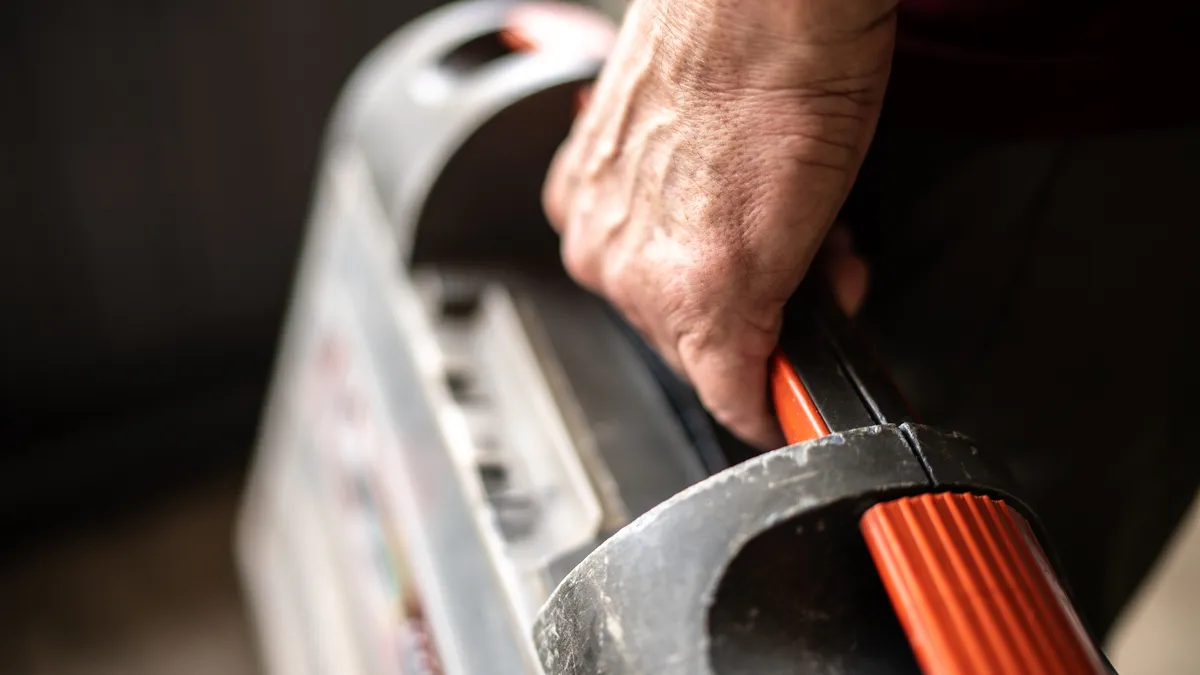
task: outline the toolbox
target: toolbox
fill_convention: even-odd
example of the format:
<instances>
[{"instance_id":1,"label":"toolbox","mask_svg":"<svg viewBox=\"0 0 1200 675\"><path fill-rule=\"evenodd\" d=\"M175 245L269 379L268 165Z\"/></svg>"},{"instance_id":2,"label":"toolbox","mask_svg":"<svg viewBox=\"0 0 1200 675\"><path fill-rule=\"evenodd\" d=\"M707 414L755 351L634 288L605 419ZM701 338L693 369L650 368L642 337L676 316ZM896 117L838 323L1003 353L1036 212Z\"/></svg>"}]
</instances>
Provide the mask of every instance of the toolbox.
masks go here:
<instances>
[{"instance_id":1,"label":"toolbox","mask_svg":"<svg viewBox=\"0 0 1200 675\"><path fill-rule=\"evenodd\" d=\"M1033 514L1008 476L966 437L922 425L852 329L817 287L804 286L790 304L771 386L789 447L760 454L721 430L682 383L608 306L567 279L538 200L547 165L571 126L581 87L596 77L601 55L513 38L513 8L544 8L548 26L569 26L576 8L470 0L434 11L396 33L364 61L343 92L325 138L306 241L238 533L239 556L269 671L276 674L483 675L778 673L1099 673L1110 668L1074 611Z\"/></svg>"}]
</instances>

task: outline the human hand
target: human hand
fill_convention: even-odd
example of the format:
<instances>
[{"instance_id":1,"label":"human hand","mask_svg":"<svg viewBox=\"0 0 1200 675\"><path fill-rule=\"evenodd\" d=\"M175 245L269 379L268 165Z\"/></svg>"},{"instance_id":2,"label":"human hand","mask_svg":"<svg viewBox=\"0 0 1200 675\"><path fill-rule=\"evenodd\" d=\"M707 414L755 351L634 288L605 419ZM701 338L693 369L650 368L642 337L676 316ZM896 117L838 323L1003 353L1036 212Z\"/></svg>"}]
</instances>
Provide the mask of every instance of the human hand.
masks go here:
<instances>
[{"instance_id":1,"label":"human hand","mask_svg":"<svg viewBox=\"0 0 1200 675\"><path fill-rule=\"evenodd\" d=\"M575 280L608 298L653 345L670 365L692 382L706 408L735 434L762 447L777 446L782 438L767 405L767 363L778 339L782 309L812 262L854 179L874 129L887 80L894 36L893 0L707 0L633 0L612 53L572 133L553 162L543 198L550 221L561 234L564 264Z\"/></svg>"}]
</instances>

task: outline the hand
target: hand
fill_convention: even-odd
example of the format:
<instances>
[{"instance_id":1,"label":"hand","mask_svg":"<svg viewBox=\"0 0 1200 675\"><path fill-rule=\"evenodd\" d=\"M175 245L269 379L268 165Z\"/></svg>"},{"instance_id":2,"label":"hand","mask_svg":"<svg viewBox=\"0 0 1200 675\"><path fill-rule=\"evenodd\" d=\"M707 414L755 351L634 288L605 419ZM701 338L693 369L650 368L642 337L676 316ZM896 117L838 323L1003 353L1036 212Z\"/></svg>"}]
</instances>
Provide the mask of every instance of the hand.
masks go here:
<instances>
[{"instance_id":1,"label":"hand","mask_svg":"<svg viewBox=\"0 0 1200 675\"><path fill-rule=\"evenodd\" d=\"M675 368L692 382L705 406L734 433L762 447L777 447L782 439L767 405L767 361L777 342L783 306L809 268L851 185L874 130L889 71L894 32L893 0L633 0L612 53L577 124L552 165L543 198L548 215L561 236L564 264L575 280L608 298Z\"/></svg>"}]
</instances>

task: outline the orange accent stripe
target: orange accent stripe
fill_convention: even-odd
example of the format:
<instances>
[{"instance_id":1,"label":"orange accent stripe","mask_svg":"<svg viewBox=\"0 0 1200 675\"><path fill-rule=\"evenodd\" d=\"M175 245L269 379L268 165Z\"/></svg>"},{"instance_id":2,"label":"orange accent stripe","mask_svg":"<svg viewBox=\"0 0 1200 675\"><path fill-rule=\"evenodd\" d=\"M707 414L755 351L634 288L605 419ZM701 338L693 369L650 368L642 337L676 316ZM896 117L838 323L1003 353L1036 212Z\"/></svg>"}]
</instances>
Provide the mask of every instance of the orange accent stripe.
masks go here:
<instances>
[{"instance_id":1,"label":"orange accent stripe","mask_svg":"<svg viewBox=\"0 0 1200 675\"><path fill-rule=\"evenodd\" d=\"M1031 675L1088 675L1108 672L1024 518L1002 501L979 495L942 493L903 498L875 505L863 516L860 526L885 586L925 675L964 675L1012 673Z\"/></svg>"},{"instance_id":2,"label":"orange accent stripe","mask_svg":"<svg viewBox=\"0 0 1200 675\"><path fill-rule=\"evenodd\" d=\"M826 436L831 433L794 368L785 355L778 351L772 356L770 378L775 410L788 443L795 444Z\"/></svg>"},{"instance_id":3,"label":"orange accent stripe","mask_svg":"<svg viewBox=\"0 0 1200 675\"><path fill-rule=\"evenodd\" d=\"M615 39L615 29L604 16L584 7L567 5L529 2L518 6L509 17L508 25L499 32L499 40L513 52L532 52L557 47L599 57L607 56ZM582 85L575 96L574 113L579 116L591 99L592 85Z\"/></svg>"},{"instance_id":4,"label":"orange accent stripe","mask_svg":"<svg viewBox=\"0 0 1200 675\"><path fill-rule=\"evenodd\" d=\"M507 47L514 52L529 52L536 51L538 44L527 34L515 27L509 27L502 30L499 34L500 41Z\"/></svg>"},{"instance_id":5,"label":"orange accent stripe","mask_svg":"<svg viewBox=\"0 0 1200 675\"><path fill-rule=\"evenodd\" d=\"M615 44L617 28L605 14L584 5L558 2L523 2L515 6L508 15L505 26L499 34L499 39L510 49L516 52L541 51L563 51L573 54L598 58L606 58Z\"/></svg>"}]
</instances>

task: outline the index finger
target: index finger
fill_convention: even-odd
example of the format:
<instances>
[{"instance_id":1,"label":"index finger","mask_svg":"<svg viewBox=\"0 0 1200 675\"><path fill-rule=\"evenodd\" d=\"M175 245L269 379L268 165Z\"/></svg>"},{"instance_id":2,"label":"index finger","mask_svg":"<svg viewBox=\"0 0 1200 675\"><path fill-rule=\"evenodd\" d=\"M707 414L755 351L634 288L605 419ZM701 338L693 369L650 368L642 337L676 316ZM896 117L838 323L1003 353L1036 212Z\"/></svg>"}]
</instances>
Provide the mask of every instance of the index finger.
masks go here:
<instances>
[{"instance_id":1,"label":"index finger","mask_svg":"<svg viewBox=\"0 0 1200 675\"><path fill-rule=\"evenodd\" d=\"M768 394L768 374L769 358L749 355L739 349L714 345L690 349L681 344L680 359L702 403L719 422L744 441L764 450L783 447L785 439L770 407L770 398Z\"/></svg>"}]
</instances>

